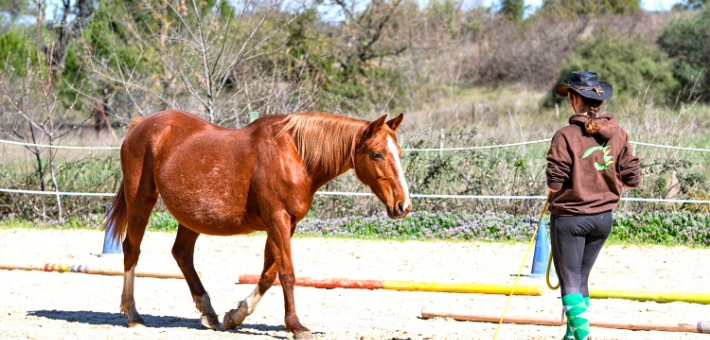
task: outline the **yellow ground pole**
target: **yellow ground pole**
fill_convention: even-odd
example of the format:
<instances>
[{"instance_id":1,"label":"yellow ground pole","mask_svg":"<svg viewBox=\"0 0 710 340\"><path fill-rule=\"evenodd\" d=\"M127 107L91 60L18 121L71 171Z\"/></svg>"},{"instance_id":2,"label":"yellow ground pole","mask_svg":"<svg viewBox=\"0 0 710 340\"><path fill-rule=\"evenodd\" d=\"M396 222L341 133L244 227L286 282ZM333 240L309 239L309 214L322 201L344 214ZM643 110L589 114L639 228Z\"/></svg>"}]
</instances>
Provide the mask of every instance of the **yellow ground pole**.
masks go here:
<instances>
[{"instance_id":1,"label":"yellow ground pole","mask_svg":"<svg viewBox=\"0 0 710 340\"><path fill-rule=\"evenodd\" d=\"M613 290L593 289L589 291L589 297L593 299L623 299L641 301L653 301L662 303L675 302L682 302L702 304L710 304L710 294L704 293L667 292L659 291L647 291L625 290Z\"/></svg>"},{"instance_id":2,"label":"yellow ground pole","mask_svg":"<svg viewBox=\"0 0 710 340\"><path fill-rule=\"evenodd\" d=\"M398 281L384 281L382 288L392 290L417 291L448 292L455 293L503 294L506 295L512 293L513 285L484 284L470 283L450 283L428 282ZM540 296L544 295L545 291L544 287L536 285L517 285L512 295L517 295Z\"/></svg>"}]
</instances>

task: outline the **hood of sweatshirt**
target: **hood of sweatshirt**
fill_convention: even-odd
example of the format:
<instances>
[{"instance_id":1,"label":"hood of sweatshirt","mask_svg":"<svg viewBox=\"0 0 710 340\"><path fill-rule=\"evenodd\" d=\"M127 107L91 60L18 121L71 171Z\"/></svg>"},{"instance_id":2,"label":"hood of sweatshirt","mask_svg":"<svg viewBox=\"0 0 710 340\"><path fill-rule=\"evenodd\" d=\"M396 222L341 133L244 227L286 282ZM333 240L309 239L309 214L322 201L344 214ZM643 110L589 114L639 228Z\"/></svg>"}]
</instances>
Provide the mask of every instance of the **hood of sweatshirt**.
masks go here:
<instances>
[{"instance_id":1,"label":"hood of sweatshirt","mask_svg":"<svg viewBox=\"0 0 710 340\"><path fill-rule=\"evenodd\" d=\"M594 119L601 128L595 135L596 135L606 140L609 140L613 137L617 130L617 125L616 121L614 117L605 113L592 118L586 115L575 114L569 118L569 124L576 124L581 125L584 129L584 125L587 119Z\"/></svg>"}]
</instances>

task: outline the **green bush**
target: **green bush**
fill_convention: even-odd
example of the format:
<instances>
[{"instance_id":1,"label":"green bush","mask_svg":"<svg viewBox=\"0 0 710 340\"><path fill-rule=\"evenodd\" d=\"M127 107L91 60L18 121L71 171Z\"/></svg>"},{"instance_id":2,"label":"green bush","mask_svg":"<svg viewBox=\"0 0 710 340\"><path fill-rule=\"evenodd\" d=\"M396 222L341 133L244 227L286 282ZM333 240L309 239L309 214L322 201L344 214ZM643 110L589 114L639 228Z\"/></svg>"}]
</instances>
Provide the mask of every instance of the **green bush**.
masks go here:
<instances>
[{"instance_id":1,"label":"green bush","mask_svg":"<svg viewBox=\"0 0 710 340\"><path fill-rule=\"evenodd\" d=\"M608 82L613 85L615 101L644 100L652 100L658 103L672 103L679 88L679 82L674 78L671 62L667 55L656 46L639 37L629 37L606 31L596 37L581 40L570 54L565 59L558 76L559 82L568 82L571 71L585 71L598 73L602 81ZM554 100L559 102L567 99L553 94ZM549 97L546 104L552 103Z\"/></svg>"},{"instance_id":2,"label":"green bush","mask_svg":"<svg viewBox=\"0 0 710 340\"><path fill-rule=\"evenodd\" d=\"M673 10L680 11L691 11L705 8L707 4L710 4L710 0L684 0L673 5Z\"/></svg>"},{"instance_id":3,"label":"green bush","mask_svg":"<svg viewBox=\"0 0 710 340\"><path fill-rule=\"evenodd\" d=\"M637 12L641 10L641 0L544 0L539 12L553 19L558 18L596 17L612 14L621 14Z\"/></svg>"},{"instance_id":4,"label":"green bush","mask_svg":"<svg viewBox=\"0 0 710 340\"><path fill-rule=\"evenodd\" d=\"M693 94L699 95L706 101L710 100L710 8L696 13L692 13L679 19L667 22L664 26L657 42L660 47L673 59L672 63L675 77Z\"/></svg>"},{"instance_id":5,"label":"green bush","mask_svg":"<svg viewBox=\"0 0 710 340\"><path fill-rule=\"evenodd\" d=\"M27 67L27 62L28 56L32 64L32 67L36 67L37 63L37 57L36 48L30 45L31 42L27 40L25 36L16 31L12 31L0 35L0 71L5 70L6 64L10 70L11 70L17 74L24 75Z\"/></svg>"},{"instance_id":6,"label":"green bush","mask_svg":"<svg viewBox=\"0 0 710 340\"><path fill-rule=\"evenodd\" d=\"M55 175L59 191L74 192L112 193L116 191L120 184L122 178L120 162L118 156L93 156L75 160L57 163ZM13 213L25 219L32 219L38 217L44 205L50 218L56 218L58 213L56 195L29 195L0 192L0 214ZM103 213L110 201L108 197L82 196L61 196L64 217L77 216L82 214ZM0 164L0 188L8 188L30 190L41 190L39 174L35 171L28 172L5 164ZM43 160L43 180L46 191L55 191L49 168L45 160Z\"/></svg>"}]
</instances>

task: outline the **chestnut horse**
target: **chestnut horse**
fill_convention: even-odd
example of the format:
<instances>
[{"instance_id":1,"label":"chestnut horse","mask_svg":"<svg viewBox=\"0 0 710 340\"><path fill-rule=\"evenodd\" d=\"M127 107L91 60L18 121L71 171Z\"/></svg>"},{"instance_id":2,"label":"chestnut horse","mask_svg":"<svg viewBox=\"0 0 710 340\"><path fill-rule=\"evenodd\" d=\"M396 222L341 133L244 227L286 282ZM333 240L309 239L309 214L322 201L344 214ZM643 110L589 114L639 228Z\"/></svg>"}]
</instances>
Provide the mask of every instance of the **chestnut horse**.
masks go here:
<instances>
[{"instance_id":1,"label":"chestnut horse","mask_svg":"<svg viewBox=\"0 0 710 340\"><path fill-rule=\"evenodd\" d=\"M403 120L402 114L385 123L386 115L370 122L321 113L303 113L287 115L270 115L258 119L242 129L231 129L218 126L187 112L165 111L147 117L134 119L120 150L123 181L113 201L113 207L106 224L114 224L110 234L116 239L123 239L124 263L124 286L121 301L121 310L128 318L128 327L145 327L144 322L136 309L134 298L134 271L139 257L141 242L152 211L159 196L179 224L172 253L185 277L204 326L216 330L220 323L193 264L194 245L200 234L225 236L267 231L264 265L260 281L253 292L224 316L223 325L226 330L236 328L253 312L258 302L279 275L285 302L285 327L298 339L312 339L311 331L302 325L297 317L293 292L295 279L291 253L291 238L299 221L307 215L317 190L325 184L350 169L354 169L356 175L384 204L390 219L404 219L411 210L411 200L400 162L401 150L397 143L395 132Z\"/></svg>"}]
</instances>

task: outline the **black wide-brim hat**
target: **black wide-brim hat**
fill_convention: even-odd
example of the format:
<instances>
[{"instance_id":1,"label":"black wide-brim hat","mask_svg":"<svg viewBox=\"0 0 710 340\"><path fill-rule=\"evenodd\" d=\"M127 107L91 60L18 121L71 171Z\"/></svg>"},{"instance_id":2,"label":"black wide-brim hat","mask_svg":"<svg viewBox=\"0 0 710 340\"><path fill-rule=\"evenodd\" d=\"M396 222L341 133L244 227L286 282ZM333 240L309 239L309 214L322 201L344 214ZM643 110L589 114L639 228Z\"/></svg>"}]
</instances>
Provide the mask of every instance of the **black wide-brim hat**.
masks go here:
<instances>
[{"instance_id":1,"label":"black wide-brim hat","mask_svg":"<svg viewBox=\"0 0 710 340\"><path fill-rule=\"evenodd\" d=\"M613 91L611 84L604 82L600 82L598 74L589 72L572 72L571 77L568 83L560 83L556 85L556 92L561 96L567 96L569 91L573 91L584 97L601 101L607 99L612 95Z\"/></svg>"}]
</instances>

